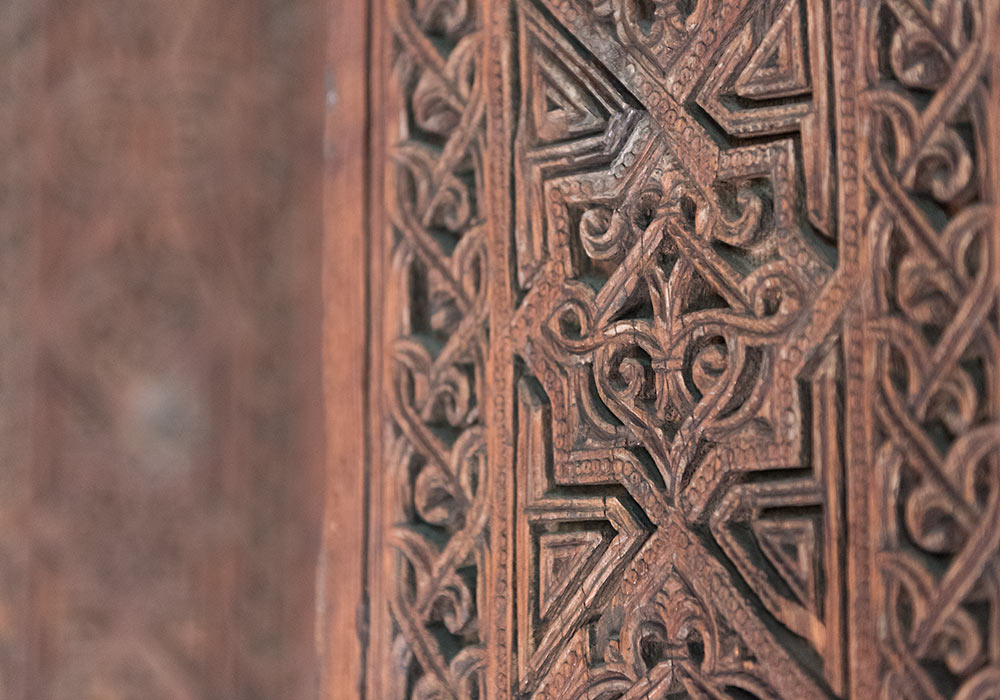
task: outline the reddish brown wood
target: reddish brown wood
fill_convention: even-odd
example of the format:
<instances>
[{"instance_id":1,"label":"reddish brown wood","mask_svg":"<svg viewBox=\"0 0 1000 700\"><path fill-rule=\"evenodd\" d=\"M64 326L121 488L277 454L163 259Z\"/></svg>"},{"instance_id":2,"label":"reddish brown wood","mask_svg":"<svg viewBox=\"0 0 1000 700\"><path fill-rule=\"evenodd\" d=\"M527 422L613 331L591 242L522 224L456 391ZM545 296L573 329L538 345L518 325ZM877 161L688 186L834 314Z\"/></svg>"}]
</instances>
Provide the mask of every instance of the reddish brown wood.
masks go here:
<instances>
[{"instance_id":1,"label":"reddish brown wood","mask_svg":"<svg viewBox=\"0 0 1000 700\"><path fill-rule=\"evenodd\" d=\"M367 418L368 522L363 694L366 698L761 698L995 698L1000 690L1000 262L997 56L1000 10L997 0L456 0L448 2L376 0L371 15Z\"/></svg>"},{"instance_id":2,"label":"reddish brown wood","mask_svg":"<svg viewBox=\"0 0 1000 700\"><path fill-rule=\"evenodd\" d=\"M0 697L4 700L239 700L310 697L316 693L314 614L315 565L322 514L323 465L320 318L321 168L324 1L212 0L10 0L0 12L0 158L3 184L0 197Z\"/></svg>"},{"instance_id":3,"label":"reddish brown wood","mask_svg":"<svg viewBox=\"0 0 1000 700\"><path fill-rule=\"evenodd\" d=\"M328 408L326 420L327 458L326 517L317 580L319 584L317 630L320 653L321 698L358 698L362 692L362 660L364 612L364 513L367 448L366 383L368 363L366 321L369 241L365 230L365 199L368 195L366 142L368 70L367 40L368 2L344 2L331 6L326 97L324 284L324 385Z\"/></svg>"}]
</instances>

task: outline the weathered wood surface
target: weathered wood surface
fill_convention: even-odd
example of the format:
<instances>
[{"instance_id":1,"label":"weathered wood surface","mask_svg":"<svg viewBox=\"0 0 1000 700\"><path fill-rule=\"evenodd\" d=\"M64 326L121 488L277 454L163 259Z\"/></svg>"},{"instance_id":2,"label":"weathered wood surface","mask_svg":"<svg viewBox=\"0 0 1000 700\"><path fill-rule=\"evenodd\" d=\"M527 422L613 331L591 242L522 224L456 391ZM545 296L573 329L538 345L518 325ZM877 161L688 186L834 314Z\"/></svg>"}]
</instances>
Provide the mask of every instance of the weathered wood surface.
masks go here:
<instances>
[{"instance_id":1,"label":"weathered wood surface","mask_svg":"<svg viewBox=\"0 0 1000 700\"><path fill-rule=\"evenodd\" d=\"M986 700L1000 693L1000 287L998 3L994 0L374 0L371 20L367 416L368 479L364 697L381 700L409 698L881 698Z\"/></svg>"}]
</instances>

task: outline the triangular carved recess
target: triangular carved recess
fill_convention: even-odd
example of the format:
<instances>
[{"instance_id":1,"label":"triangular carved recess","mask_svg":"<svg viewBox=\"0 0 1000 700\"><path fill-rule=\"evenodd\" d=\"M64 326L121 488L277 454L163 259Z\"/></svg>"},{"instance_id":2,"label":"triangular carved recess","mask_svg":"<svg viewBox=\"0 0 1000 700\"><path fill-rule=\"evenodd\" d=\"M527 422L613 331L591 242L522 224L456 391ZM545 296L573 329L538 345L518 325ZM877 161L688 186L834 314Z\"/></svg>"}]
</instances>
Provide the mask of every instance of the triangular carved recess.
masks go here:
<instances>
[{"instance_id":1,"label":"triangular carved recess","mask_svg":"<svg viewBox=\"0 0 1000 700\"><path fill-rule=\"evenodd\" d=\"M817 593L816 570L814 555L816 548L816 535L814 523L808 519L769 521L755 521L751 526L762 550L801 602L810 609L815 610Z\"/></svg>"},{"instance_id":2,"label":"triangular carved recess","mask_svg":"<svg viewBox=\"0 0 1000 700\"><path fill-rule=\"evenodd\" d=\"M546 533L539 536L538 543L539 569L538 590L539 614L541 619L545 619L550 612L554 603L582 569L590 556L600 544L602 540L600 533L591 531L564 533Z\"/></svg>"},{"instance_id":3,"label":"triangular carved recess","mask_svg":"<svg viewBox=\"0 0 1000 700\"><path fill-rule=\"evenodd\" d=\"M583 168L607 165L630 136L639 117L638 103L593 56L579 50L549 18L529 3L518 3L518 25L521 98L517 134L516 168L524 171L519 183L518 230L523 232L516 254L519 284L527 289L538 270L538 263L553 252L540 216L546 206L541 197L543 178Z\"/></svg>"},{"instance_id":4,"label":"triangular carved recess","mask_svg":"<svg viewBox=\"0 0 1000 700\"><path fill-rule=\"evenodd\" d=\"M575 78L550 56L536 55L532 63L533 98L532 111L538 137L545 141L555 141L587 133L597 132L603 129L608 116L602 107Z\"/></svg>"},{"instance_id":5,"label":"triangular carved recess","mask_svg":"<svg viewBox=\"0 0 1000 700\"><path fill-rule=\"evenodd\" d=\"M803 93L809 90L809 81L806 66L798 0L790 0L781 10L765 36L734 84L735 93L745 98L762 99L784 97Z\"/></svg>"},{"instance_id":6,"label":"triangular carved recess","mask_svg":"<svg viewBox=\"0 0 1000 700\"><path fill-rule=\"evenodd\" d=\"M534 135L538 142L549 143L599 133L606 129L612 115L623 111L627 106L617 92L591 63L583 62L557 31L533 13L526 12L522 30L526 33L522 46L522 78L528 88L526 94Z\"/></svg>"}]
</instances>

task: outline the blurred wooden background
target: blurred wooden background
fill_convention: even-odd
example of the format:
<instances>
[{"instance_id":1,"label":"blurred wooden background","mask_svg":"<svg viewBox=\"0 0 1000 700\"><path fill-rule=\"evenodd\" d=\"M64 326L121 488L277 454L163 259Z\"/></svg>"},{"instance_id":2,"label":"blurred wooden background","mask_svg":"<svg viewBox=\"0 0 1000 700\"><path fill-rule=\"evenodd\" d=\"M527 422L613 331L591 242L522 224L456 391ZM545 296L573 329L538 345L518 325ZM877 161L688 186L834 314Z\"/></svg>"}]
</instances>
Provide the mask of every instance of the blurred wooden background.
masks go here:
<instances>
[{"instance_id":1,"label":"blurred wooden background","mask_svg":"<svg viewBox=\"0 0 1000 700\"><path fill-rule=\"evenodd\" d=\"M18 700L296 699L315 693L314 584L322 507L322 393L320 379L320 268L325 2L317 0L6 0L0 10L0 163L0 461L0 698Z\"/></svg>"}]
</instances>

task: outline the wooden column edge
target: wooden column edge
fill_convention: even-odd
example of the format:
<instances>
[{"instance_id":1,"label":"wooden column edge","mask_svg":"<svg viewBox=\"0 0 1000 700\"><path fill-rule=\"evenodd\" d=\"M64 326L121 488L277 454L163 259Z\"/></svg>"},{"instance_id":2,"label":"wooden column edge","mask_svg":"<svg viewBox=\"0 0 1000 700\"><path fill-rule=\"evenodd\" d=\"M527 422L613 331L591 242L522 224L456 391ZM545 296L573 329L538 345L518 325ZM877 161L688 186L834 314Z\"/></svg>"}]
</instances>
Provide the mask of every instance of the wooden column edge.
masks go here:
<instances>
[{"instance_id":1,"label":"wooden column edge","mask_svg":"<svg viewBox=\"0 0 1000 700\"><path fill-rule=\"evenodd\" d=\"M368 0L330 0L328 17L327 62L325 101L326 119L324 152L323 345L326 445L326 503L323 538L317 569L317 641L320 662L319 691L322 700L355 700L363 697L363 657L367 417L365 407L367 367L367 284L368 262L365 205L367 194L367 105L369 9Z\"/></svg>"}]
</instances>

